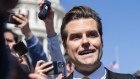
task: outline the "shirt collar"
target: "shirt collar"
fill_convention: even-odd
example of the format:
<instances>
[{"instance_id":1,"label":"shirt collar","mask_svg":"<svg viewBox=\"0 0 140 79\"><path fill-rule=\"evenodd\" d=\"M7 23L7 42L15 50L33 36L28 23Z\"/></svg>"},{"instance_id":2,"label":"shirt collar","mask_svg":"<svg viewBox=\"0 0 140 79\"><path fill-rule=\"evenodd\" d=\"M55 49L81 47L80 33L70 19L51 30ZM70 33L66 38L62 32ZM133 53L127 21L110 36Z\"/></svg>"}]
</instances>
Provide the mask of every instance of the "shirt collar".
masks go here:
<instances>
[{"instance_id":1,"label":"shirt collar","mask_svg":"<svg viewBox=\"0 0 140 79\"><path fill-rule=\"evenodd\" d=\"M106 78L106 74L107 74L106 70L102 64L97 70L88 76L87 77L91 79L105 79ZM73 79L81 79L85 76L84 75L75 70L74 69L73 75Z\"/></svg>"}]
</instances>

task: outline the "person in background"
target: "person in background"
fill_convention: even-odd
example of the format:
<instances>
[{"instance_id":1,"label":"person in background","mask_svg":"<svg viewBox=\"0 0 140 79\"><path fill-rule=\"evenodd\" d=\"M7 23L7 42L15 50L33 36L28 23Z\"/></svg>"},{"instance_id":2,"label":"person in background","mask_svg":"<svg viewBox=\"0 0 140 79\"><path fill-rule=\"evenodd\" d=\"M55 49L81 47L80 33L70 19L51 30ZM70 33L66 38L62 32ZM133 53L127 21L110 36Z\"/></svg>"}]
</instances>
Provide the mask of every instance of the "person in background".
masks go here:
<instances>
[{"instance_id":1,"label":"person in background","mask_svg":"<svg viewBox=\"0 0 140 79\"><path fill-rule=\"evenodd\" d=\"M26 55L22 56L19 56L18 52L16 52L13 48L13 46L17 44L18 42L18 35L15 33L10 29L7 29L7 27L4 31L4 35L5 43L7 50L9 50L11 52L11 56L12 55L21 63L19 64L23 64L21 65L24 70L28 73L30 73L31 69L31 63L30 65L29 60L27 56Z\"/></svg>"},{"instance_id":2,"label":"person in background","mask_svg":"<svg viewBox=\"0 0 140 79\"><path fill-rule=\"evenodd\" d=\"M15 52L13 48L13 44L14 45L18 43L18 35L11 30L9 29L5 29L4 35L5 39L5 43L8 48L10 48L12 55L16 56L19 60L20 60L21 64L28 64L29 66L30 73L31 72L35 71L34 70L33 66L34 68L36 64L36 63L38 60L42 60L47 61L47 58L45 53L44 52L43 47L41 43L38 39L38 38L33 35L29 27L28 18L23 14L20 13L16 14L12 14L14 15L10 18L12 19L17 22L18 22L18 26L16 23L17 28L20 28L21 30L21 31L25 37L25 39L26 41L29 54L29 57L30 55L32 61L31 62L30 64L28 57L25 55L21 57L16 53ZM24 65L23 67L25 67Z\"/></svg>"},{"instance_id":3,"label":"person in background","mask_svg":"<svg viewBox=\"0 0 140 79\"><path fill-rule=\"evenodd\" d=\"M10 29L5 29L4 32L5 44L8 48L9 46L9 50L10 48L11 52L15 52L12 50L14 44L15 45L17 42L18 44L18 35L15 33Z\"/></svg>"}]
</instances>

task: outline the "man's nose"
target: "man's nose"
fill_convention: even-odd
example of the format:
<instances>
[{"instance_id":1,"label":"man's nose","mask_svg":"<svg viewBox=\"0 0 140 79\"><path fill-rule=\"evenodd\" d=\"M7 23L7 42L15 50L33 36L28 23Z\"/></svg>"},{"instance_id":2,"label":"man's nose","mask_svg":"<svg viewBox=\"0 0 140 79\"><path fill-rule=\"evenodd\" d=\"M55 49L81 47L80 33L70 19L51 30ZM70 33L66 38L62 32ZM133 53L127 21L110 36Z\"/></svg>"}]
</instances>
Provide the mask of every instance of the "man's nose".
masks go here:
<instances>
[{"instance_id":1,"label":"man's nose","mask_svg":"<svg viewBox=\"0 0 140 79\"><path fill-rule=\"evenodd\" d=\"M86 49L89 48L90 44L88 39L85 35L82 39L82 47Z\"/></svg>"},{"instance_id":2,"label":"man's nose","mask_svg":"<svg viewBox=\"0 0 140 79\"><path fill-rule=\"evenodd\" d=\"M8 42L6 41L5 40L5 45L8 46Z\"/></svg>"}]
</instances>

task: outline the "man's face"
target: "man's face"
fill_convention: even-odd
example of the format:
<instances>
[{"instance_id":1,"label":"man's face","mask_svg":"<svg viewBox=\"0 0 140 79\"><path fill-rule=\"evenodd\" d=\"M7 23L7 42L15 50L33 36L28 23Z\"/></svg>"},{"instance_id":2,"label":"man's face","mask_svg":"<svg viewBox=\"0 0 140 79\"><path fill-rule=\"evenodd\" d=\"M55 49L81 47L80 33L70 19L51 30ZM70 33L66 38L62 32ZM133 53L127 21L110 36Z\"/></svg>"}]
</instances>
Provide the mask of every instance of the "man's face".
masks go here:
<instances>
[{"instance_id":1,"label":"man's face","mask_svg":"<svg viewBox=\"0 0 140 79\"><path fill-rule=\"evenodd\" d=\"M95 63L99 63L101 58L102 52L102 47L101 38L98 30L97 23L96 21L90 18L88 19L81 19L70 21L66 26L65 30L66 30L68 34L66 43L66 47L65 47L68 54L71 60L74 62L75 66L93 66L97 64Z\"/></svg>"},{"instance_id":2,"label":"man's face","mask_svg":"<svg viewBox=\"0 0 140 79\"><path fill-rule=\"evenodd\" d=\"M5 40L5 44L7 47L8 45L11 50L13 46L13 45L17 43L15 42L13 34L9 32L5 32L4 35Z\"/></svg>"},{"instance_id":3,"label":"man's face","mask_svg":"<svg viewBox=\"0 0 140 79\"><path fill-rule=\"evenodd\" d=\"M11 51L11 54L18 59L19 62L22 62L23 61L22 58L18 58L20 57L18 53L13 49L13 45L17 44L16 43L14 39L14 35L10 32L5 32L4 35L5 41L5 45L9 47Z\"/></svg>"}]
</instances>

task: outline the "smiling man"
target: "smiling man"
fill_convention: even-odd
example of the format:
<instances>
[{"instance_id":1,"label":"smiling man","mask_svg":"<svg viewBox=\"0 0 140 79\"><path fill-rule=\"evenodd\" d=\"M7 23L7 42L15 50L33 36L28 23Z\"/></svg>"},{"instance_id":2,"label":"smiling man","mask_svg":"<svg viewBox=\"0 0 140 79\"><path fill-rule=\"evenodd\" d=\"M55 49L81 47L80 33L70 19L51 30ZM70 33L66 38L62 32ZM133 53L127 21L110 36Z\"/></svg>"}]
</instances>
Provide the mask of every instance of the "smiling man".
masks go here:
<instances>
[{"instance_id":1,"label":"smiling man","mask_svg":"<svg viewBox=\"0 0 140 79\"><path fill-rule=\"evenodd\" d=\"M64 16L61 28L61 35L63 43L65 50L68 55L70 60L74 63L75 67L75 69L73 73L67 78L70 79L135 79L132 75L126 74L120 74L109 71L107 68L105 68L101 62L103 44L102 35L103 35L102 30L102 25L100 17L99 17L95 11L88 7L82 6L77 6L73 8ZM87 77L89 78L84 78Z\"/></svg>"}]
</instances>

